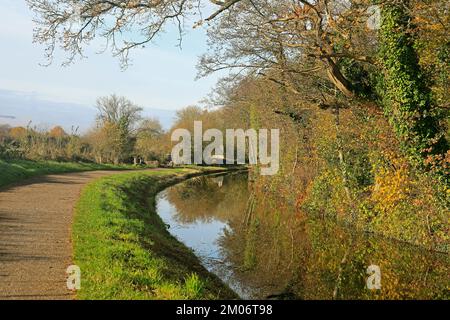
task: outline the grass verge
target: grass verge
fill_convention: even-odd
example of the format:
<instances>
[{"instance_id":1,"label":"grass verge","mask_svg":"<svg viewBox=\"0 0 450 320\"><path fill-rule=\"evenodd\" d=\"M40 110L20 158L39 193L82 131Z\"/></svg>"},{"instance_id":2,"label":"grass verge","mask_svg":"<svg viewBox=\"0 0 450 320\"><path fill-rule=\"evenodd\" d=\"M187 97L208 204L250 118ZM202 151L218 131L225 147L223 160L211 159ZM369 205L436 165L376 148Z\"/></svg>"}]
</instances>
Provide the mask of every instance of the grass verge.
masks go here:
<instances>
[{"instance_id":1,"label":"grass verge","mask_svg":"<svg viewBox=\"0 0 450 320\"><path fill-rule=\"evenodd\" d=\"M200 174L205 170L210 171L215 169L163 169L165 170L127 173L99 179L90 184L84 189L77 205L75 220L73 227L74 261L81 269L81 289L76 296L80 299L232 299L238 297L215 276L208 272L201 264L192 251L177 240L168 232L165 225L156 212L155 195L164 188L192 176Z\"/></svg>"},{"instance_id":2,"label":"grass verge","mask_svg":"<svg viewBox=\"0 0 450 320\"><path fill-rule=\"evenodd\" d=\"M131 169L134 167L127 165L120 165L120 166L104 164L73 162L40 161L22 160L0 160L0 187L3 187L12 183L19 182L25 179L36 176L49 174L62 173L86 171L99 170L116 170Z\"/></svg>"}]
</instances>

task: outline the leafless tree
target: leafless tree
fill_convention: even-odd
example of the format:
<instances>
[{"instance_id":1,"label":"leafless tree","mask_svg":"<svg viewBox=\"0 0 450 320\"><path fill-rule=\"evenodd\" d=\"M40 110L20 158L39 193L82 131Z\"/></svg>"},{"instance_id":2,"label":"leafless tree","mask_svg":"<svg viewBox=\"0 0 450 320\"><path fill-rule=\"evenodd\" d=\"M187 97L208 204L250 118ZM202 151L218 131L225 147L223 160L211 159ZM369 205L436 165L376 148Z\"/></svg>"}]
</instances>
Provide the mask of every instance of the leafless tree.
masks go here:
<instances>
[{"instance_id":1,"label":"leafless tree","mask_svg":"<svg viewBox=\"0 0 450 320\"><path fill-rule=\"evenodd\" d=\"M111 48L113 53L119 57L123 66L127 65L130 50L148 44L162 31L167 24L175 23L182 35L186 21L197 21L196 25L207 22L210 38L210 53L201 59L201 75L226 68L244 70L258 73L293 91L301 89L298 85L307 78L311 80L318 76L323 79L322 72L333 86L350 99L355 95L352 84L339 67L339 59L347 58L366 63L371 63L369 46L363 47L357 44L361 37L366 39L372 35L363 28L367 17L368 0L209 0L27 0L31 9L36 13L35 41L46 44L47 48L46 53L50 63L57 45L69 53L66 63L72 62L78 56L83 56L83 50L95 37L105 39L104 49ZM201 19L202 7L213 4L213 10L207 18ZM318 86L329 86L326 82L318 80Z\"/></svg>"},{"instance_id":2,"label":"leafless tree","mask_svg":"<svg viewBox=\"0 0 450 320\"><path fill-rule=\"evenodd\" d=\"M97 119L101 124L108 123L114 124L121 127L128 132L131 132L134 128L134 127L141 118L140 114L143 109L124 97L120 97L114 94L113 95L99 98L97 101L97 108L99 112L97 116Z\"/></svg>"}]
</instances>

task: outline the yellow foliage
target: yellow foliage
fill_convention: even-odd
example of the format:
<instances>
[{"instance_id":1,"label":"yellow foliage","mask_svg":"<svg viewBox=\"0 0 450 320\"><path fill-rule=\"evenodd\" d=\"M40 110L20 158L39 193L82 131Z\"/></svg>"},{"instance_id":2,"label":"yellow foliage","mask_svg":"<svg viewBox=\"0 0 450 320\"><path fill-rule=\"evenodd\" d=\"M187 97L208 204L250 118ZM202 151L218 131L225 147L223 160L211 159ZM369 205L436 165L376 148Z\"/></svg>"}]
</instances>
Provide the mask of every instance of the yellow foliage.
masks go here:
<instances>
[{"instance_id":1,"label":"yellow foliage","mask_svg":"<svg viewBox=\"0 0 450 320\"><path fill-rule=\"evenodd\" d=\"M27 129L26 129L23 127L14 127L10 129L9 134L12 138L17 139L19 139L25 137L27 133Z\"/></svg>"},{"instance_id":2,"label":"yellow foliage","mask_svg":"<svg viewBox=\"0 0 450 320\"><path fill-rule=\"evenodd\" d=\"M411 183L408 176L409 169L407 164L399 159L392 159L392 166L389 168L384 167L379 169L375 174L375 183L372 189L372 199L376 204L376 206L380 211L385 212L390 210L397 206L400 202L408 198L409 193L411 189Z\"/></svg>"}]
</instances>

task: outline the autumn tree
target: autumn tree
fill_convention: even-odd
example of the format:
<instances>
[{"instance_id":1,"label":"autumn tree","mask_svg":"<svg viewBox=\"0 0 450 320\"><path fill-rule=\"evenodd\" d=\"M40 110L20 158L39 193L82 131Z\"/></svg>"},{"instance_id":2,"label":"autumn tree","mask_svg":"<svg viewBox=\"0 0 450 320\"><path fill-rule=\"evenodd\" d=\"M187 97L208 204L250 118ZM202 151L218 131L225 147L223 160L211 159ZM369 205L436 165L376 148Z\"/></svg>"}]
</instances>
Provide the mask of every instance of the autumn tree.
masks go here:
<instances>
[{"instance_id":1,"label":"autumn tree","mask_svg":"<svg viewBox=\"0 0 450 320\"><path fill-rule=\"evenodd\" d=\"M9 135L14 139L20 140L21 139L25 138L27 134L27 129L23 127L14 127L9 130Z\"/></svg>"},{"instance_id":2,"label":"autumn tree","mask_svg":"<svg viewBox=\"0 0 450 320\"><path fill-rule=\"evenodd\" d=\"M440 123L442 116L436 103L433 99L429 80L420 65L415 43L415 35L413 29L411 13L412 1L391 1L383 4L382 16L383 22L380 32L380 49L381 62L384 71L383 86L383 106L399 138L403 149L413 162L419 165L423 165L423 158L436 154L443 155L450 149L444 135L443 127Z\"/></svg>"},{"instance_id":3,"label":"autumn tree","mask_svg":"<svg viewBox=\"0 0 450 320\"><path fill-rule=\"evenodd\" d=\"M28 0L29 6L36 14L36 25L35 40L47 45L47 57L51 60L58 45L68 53L68 62L72 62L77 56L82 56L84 47L90 43L99 34L110 47L115 55L120 57L122 63L126 65L131 49L142 47L152 41L158 33L168 24L174 21L178 26L181 34L183 30L183 19L195 17L202 4L213 3L215 11L197 24L211 23L211 34L218 33L214 38L215 43L225 40L228 44L223 47L226 53L231 53L232 49L239 49L232 55L213 62L207 69L236 68L248 67L262 69L274 66L279 70L286 72L314 74L318 66L310 63L316 61L321 62L320 67L327 73L330 80L347 96L353 96L353 88L339 67L339 59L345 57L365 62L371 59L361 53L367 53L367 48L361 48L352 43L356 29L366 23L369 1L329 1L325 0L311 1L300 0L292 1L280 1L266 0L257 2L246 0L211 1L191 0L178 0L149 2L140 0L114 1L90 0L79 3L70 3L60 0ZM126 37L128 29L136 30L137 38ZM289 63L290 57L295 57L297 65Z\"/></svg>"},{"instance_id":4,"label":"autumn tree","mask_svg":"<svg viewBox=\"0 0 450 320\"><path fill-rule=\"evenodd\" d=\"M443 0L436 0L432 1L415 1L412 3L410 17L411 15L416 36L415 43L418 53L419 62L421 67L431 83L431 87L433 91L435 102L444 109L450 110L450 41L448 36L448 32L450 24L450 2Z\"/></svg>"},{"instance_id":5,"label":"autumn tree","mask_svg":"<svg viewBox=\"0 0 450 320\"><path fill-rule=\"evenodd\" d=\"M163 160L170 151L168 144L168 138L165 133L158 119L154 118L148 118L142 120L139 125L136 131L136 140L134 152L135 158L135 165L138 157L142 159L146 162L152 160Z\"/></svg>"},{"instance_id":6,"label":"autumn tree","mask_svg":"<svg viewBox=\"0 0 450 320\"><path fill-rule=\"evenodd\" d=\"M400 42L407 56L417 55L415 46L411 44L411 30L409 22L413 20L415 4L421 0L402 1L398 0L377 1L365 0L265 0L258 1L242 0L207 1L195 0L146 1L142 0L114 1L92 0L68 3L62 0L28 0L30 7L36 14L35 40L47 45L47 55L51 59L57 46L68 52L68 63L83 55L83 49L97 36L101 36L125 66L131 49L142 47L151 42L170 22L177 24L182 36L185 19L192 19L198 12L201 5L212 2L214 11L195 25L208 24L210 51L200 61L200 75L225 69L236 70L236 74L251 74L263 77L306 99L309 104L332 110L338 116L338 109L357 106L364 109L379 108L379 101L387 98L395 105L393 90L374 90L379 86L394 84L395 66L416 68L417 72L402 72L416 85L410 86L405 84L402 96L428 95L430 85L422 78L421 66L417 62L409 63L408 67L403 63L406 56L398 53L394 47L379 55L379 46L386 48L395 43L394 36L407 40ZM405 141L404 151L414 153L413 158L425 158L432 150L444 155L449 145L441 139L442 129L436 114L432 114L432 101L427 98L415 99L397 105L394 110L384 104L384 111L391 120L400 140ZM369 8L377 3L383 17L380 37L376 27L368 28L367 20L375 12ZM400 28L389 26L392 8L402 12L405 27ZM406 110L417 119L427 118L423 121L400 125L408 116L402 112ZM443 141L438 148L429 148L439 138ZM386 79L385 84L378 84L383 75ZM390 34L392 39L383 35Z\"/></svg>"},{"instance_id":7,"label":"autumn tree","mask_svg":"<svg viewBox=\"0 0 450 320\"><path fill-rule=\"evenodd\" d=\"M193 127L194 121L200 121L206 111L206 110L203 109L197 106L189 106L176 111L174 126L173 124L172 129L181 128L187 129L191 132L193 132Z\"/></svg>"},{"instance_id":8,"label":"autumn tree","mask_svg":"<svg viewBox=\"0 0 450 320\"><path fill-rule=\"evenodd\" d=\"M132 153L134 141L133 136L137 122L140 120L142 108L134 104L126 98L114 95L99 98L97 102L98 115L97 116L97 124L100 129L100 135L106 139L102 142L107 144L103 147L107 149L111 159L116 164L127 159Z\"/></svg>"},{"instance_id":9,"label":"autumn tree","mask_svg":"<svg viewBox=\"0 0 450 320\"><path fill-rule=\"evenodd\" d=\"M57 138L62 138L66 136L67 136L67 134L61 126L55 126L48 133L50 137Z\"/></svg>"}]
</instances>

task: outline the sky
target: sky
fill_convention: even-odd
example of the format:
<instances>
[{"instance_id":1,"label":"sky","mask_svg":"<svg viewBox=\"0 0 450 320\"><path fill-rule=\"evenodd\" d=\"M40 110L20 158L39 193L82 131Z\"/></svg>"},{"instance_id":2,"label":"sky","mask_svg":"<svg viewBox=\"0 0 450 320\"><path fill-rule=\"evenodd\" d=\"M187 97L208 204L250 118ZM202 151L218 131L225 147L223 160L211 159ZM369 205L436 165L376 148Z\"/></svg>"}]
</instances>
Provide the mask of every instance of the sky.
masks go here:
<instances>
[{"instance_id":1,"label":"sky","mask_svg":"<svg viewBox=\"0 0 450 320\"><path fill-rule=\"evenodd\" d=\"M32 42L33 24L32 19L33 15L24 0L0 0L0 41L1 45L0 56L0 123L8 123L14 125L23 125L33 120L33 125L48 127L61 123L67 130L71 125L80 126L82 132L93 124L95 116L95 102L98 97L114 93L126 97L144 108L144 115L159 117L167 129L176 110L197 103L210 93L220 75L215 75L195 81L197 58L206 51L206 39L205 30L187 27L187 33L184 37L182 49L176 46L178 37L175 30L169 30L146 48L136 50L131 53L132 65L123 71L117 58L112 57L111 53L96 54L94 49L87 50L88 58L66 67L60 66L64 60L64 53L57 52L53 65L47 67L41 66L46 63L43 47ZM3 116L12 116L14 119Z\"/></svg>"}]
</instances>

